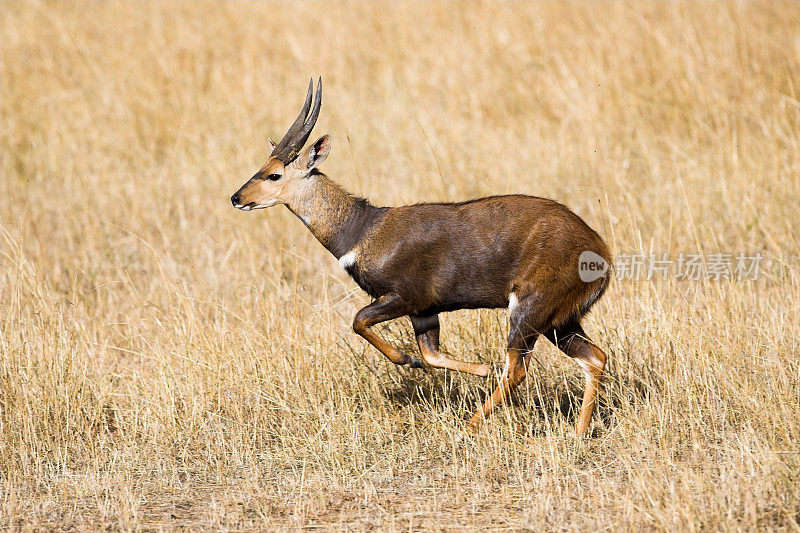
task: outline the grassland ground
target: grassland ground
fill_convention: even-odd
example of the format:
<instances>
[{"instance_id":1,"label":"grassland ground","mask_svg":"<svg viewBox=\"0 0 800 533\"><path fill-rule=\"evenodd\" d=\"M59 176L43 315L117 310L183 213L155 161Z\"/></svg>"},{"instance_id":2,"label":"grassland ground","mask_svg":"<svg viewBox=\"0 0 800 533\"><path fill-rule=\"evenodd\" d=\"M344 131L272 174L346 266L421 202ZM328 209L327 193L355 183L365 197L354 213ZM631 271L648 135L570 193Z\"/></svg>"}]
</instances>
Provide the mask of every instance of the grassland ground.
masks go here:
<instances>
[{"instance_id":1,"label":"grassland ground","mask_svg":"<svg viewBox=\"0 0 800 533\"><path fill-rule=\"evenodd\" d=\"M800 528L800 213L800 5L795 3L615 4L14 3L0 3L0 168L2 172L0 298L0 527L15 530L76 529L330 529L740 530ZM327 94L315 134L331 133L334 149L322 169L346 188L381 205L463 199L512 191L550 197L567 204L604 236L618 257L699 256L705 268L717 254L763 256L757 279L681 279L673 274L616 279L587 322L587 330L611 359L591 439L579 440L571 434L582 384L578 367L546 343L537 344L528 378L511 405L499 411L474 439L457 442L463 421L493 386L492 381L439 371L396 368L349 330L354 312L368 301L297 219L282 207L245 214L231 208L228 197L264 162L267 136L278 137L293 120L311 75L323 75ZM505 344L506 311L459 311L443 317L443 348L459 358L498 364ZM382 329L399 347L414 350L409 324L401 320Z\"/></svg>"}]
</instances>

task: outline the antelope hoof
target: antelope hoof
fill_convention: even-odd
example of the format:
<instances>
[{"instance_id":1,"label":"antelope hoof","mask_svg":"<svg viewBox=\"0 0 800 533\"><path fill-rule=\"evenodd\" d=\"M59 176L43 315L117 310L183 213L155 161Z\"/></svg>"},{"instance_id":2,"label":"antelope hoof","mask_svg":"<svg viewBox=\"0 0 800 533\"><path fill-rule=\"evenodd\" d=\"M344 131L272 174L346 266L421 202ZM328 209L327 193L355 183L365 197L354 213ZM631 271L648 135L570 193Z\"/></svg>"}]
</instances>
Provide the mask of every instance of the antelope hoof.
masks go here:
<instances>
[{"instance_id":1,"label":"antelope hoof","mask_svg":"<svg viewBox=\"0 0 800 533\"><path fill-rule=\"evenodd\" d=\"M462 434L469 437L474 437L478 432L481 427L485 421L484 416L480 413L476 413L468 419L462 429Z\"/></svg>"},{"instance_id":2,"label":"antelope hoof","mask_svg":"<svg viewBox=\"0 0 800 533\"><path fill-rule=\"evenodd\" d=\"M465 429L460 431L456 434L454 439L454 443L459 446L463 446L470 442L474 438L475 434Z\"/></svg>"},{"instance_id":3,"label":"antelope hoof","mask_svg":"<svg viewBox=\"0 0 800 533\"><path fill-rule=\"evenodd\" d=\"M411 368L424 368L424 366L422 362L412 357L409 357L409 361L408 366Z\"/></svg>"},{"instance_id":4,"label":"antelope hoof","mask_svg":"<svg viewBox=\"0 0 800 533\"><path fill-rule=\"evenodd\" d=\"M491 363L489 364L485 364L487 371L484 377L494 376L499 379L503 375L505 368L502 364Z\"/></svg>"}]
</instances>

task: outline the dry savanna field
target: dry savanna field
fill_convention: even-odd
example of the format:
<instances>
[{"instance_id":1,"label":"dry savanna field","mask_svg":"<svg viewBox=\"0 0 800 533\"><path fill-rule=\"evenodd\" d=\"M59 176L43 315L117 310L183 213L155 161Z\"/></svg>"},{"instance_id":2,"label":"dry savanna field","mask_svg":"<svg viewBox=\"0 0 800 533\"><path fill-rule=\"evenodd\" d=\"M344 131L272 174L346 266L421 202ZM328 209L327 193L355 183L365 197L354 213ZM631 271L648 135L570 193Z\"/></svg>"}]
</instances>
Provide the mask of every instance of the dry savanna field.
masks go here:
<instances>
[{"instance_id":1,"label":"dry savanna field","mask_svg":"<svg viewBox=\"0 0 800 533\"><path fill-rule=\"evenodd\" d=\"M359 530L800 530L800 3L529 4L525 3L1 3L2 208L0 286L0 528L15 530L291 529L304 527ZM282 207L247 213L232 209L228 198L265 161L267 136L279 139L298 112L310 76L323 76L326 96L313 138L330 132L334 149L321 168L347 189L380 205L465 199L513 191L552 198L568 205L603 235L617 257L699 255L705 268L721 254L763 256L757 279L682 279L672 274L615 279L584 325L609 356L606 379L588 440L573 432L583 381L579 367L544 340L536 345L526 382L474 437L459 440L463 422L493 388L499 372L485 379L440 370L397 368L351 330L353 315L370 301L292 213ZM443 316L442 348L457 358L503 364L508 314L505 309L455 312ZM378 328L404 351L416 349L407 318Z\"/></svg>"}]
</instances>

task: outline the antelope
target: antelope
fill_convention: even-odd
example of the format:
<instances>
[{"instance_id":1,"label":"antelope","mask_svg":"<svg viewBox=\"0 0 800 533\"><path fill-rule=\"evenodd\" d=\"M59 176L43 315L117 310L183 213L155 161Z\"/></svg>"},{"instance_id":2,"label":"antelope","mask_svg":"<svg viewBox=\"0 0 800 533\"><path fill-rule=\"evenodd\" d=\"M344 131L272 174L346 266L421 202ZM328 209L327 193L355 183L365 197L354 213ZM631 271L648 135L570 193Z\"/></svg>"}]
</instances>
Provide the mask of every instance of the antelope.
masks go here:
<instances>
[{"instance_id":1,"label":"antelope","mask_svg":"<svg viewBox=\"0 0 800 533\"><path fill-rule=\"evenodd\" d=\"M606 290L611 276L611 255L602 238L571 210L554 200L519 194L486 197L455 203L424 203L395 207L379 207L346 191L317 168L330 154L331 140L327 133L303 150L320 113L323 81L319 79L312 107L313 79L301 111L277 146L270 140L268 161L230 198L234 207L246 211L283 204L304 223L318 241L338 259L340 266L373 300L356 313L352 328L396 365L421 368L421 360L399 351L372 329L376 324L406 316L410 317L421 357L427 365L487 377L491 366L452 359L439 352L440 313L462 309L508 307L509 323L505 364L498 386L467 422L466 430L473 433L496 407L505 401L525 378L531 351L538 337L544 336L578 364L585 375L585 388L576 427L578 435L587 435L607 357L582 329L581 320Z\"/></svg>"}]
</instances>

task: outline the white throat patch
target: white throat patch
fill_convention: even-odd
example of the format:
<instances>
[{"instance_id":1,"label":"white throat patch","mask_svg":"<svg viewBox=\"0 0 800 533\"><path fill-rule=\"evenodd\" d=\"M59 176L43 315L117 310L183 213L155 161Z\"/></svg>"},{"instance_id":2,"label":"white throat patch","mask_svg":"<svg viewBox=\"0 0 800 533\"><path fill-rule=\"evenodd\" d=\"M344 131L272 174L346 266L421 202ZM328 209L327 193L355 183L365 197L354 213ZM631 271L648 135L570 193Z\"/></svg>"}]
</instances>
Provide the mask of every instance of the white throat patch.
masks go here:
<instances>
[{"instance_id":1,"label":"white throat patch","mask_svg":"<svg viewBox=\"0 0 800 533\"><path fill-rule=\"evenodd\" d=\"M509 296L509 303L508 305L509 313L513 313L519 302L517 296L513 293L512 292Z\"/></svg>"},{"instance_id":2,"label":"white throat patch","mask_svg":"<svg viewBox=\"0 0 800 533\"><path fill-rule=\"evenodd\" d=\"M356 260L356 256L355 252L351 251L344 255L339 259L339 264L342 269L346 271L350 267L354 265Z\"/></svg>"}]
</instances>

